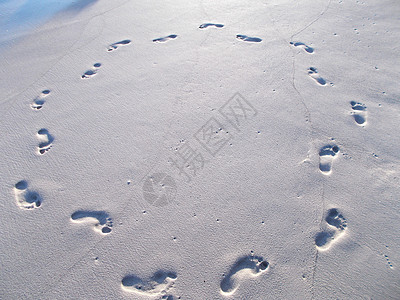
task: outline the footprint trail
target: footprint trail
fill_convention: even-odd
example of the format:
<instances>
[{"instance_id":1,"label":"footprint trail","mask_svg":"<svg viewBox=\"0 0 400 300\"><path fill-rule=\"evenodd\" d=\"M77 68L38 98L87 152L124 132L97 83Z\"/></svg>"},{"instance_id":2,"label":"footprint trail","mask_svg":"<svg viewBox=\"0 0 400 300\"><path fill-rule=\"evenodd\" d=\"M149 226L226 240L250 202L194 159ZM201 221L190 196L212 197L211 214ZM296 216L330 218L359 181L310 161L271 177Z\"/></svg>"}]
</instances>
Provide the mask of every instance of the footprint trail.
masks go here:
<instances>
[{"instance_id":1,"label":"footprint trail","mask_svg":"<svg viewBox=\"0 0 400 300\"><path fill-rule=\"evenodd\" d=\"M314 51L315 50L311 47L303 43L299 42L291 42L289 43L295 47L299 47L303 48L306 52L312 54Z\"/></svg>"},{"instance_id":2,"label":"footprint trail","mask_svg":"<svg viewBox=\"0 0 400 300\"><path fill-rule=\"evenodd\" d=\"M81 77L83 79L88 79L96 75L98 71L98 70L101 66L101 63L95 63L91 69L86 71Z\"/></svg>"},{"instance_id":3,"label":"footprint trail","mask_svg":"<svg viewBox=\"0 0 400 300\"><path fill-rule=\"evenodd\" d=\"M109 216L109 214L103 211L77 211L71 215L71 221L79 223L83 223L87 222L94 223L94 230L95 230L104 234L107 234L111 232L113 224L112 220Z\"/></svg>"},{"instance_id":4,"label":"footprint trail","mask_svg":"<svg viewBox=\"0 0 400 300\"><path fill-rule=\"evenodd\" d=\"M232 267L228 274L224 276L220 284L221 294L226 295L231 295L235 293L242 281L246 278L252 277L256 277L268 270L269 263L261 257L251 255L249 256L245 256L239 259Z\"/></svg>"},{"instance_id":5,"label":"footprint trail","mask_svg":"<svg viewBox=\"0 0 400 300\"><path fill-rule=\"evenodd\" d=\"M326 80L320 76L316 68L312 67L311 66L308 70L308 75L315 80L318 84L322 85L326 85Z\"/></svg>"},{"instance_id":6,"label":"footprint trail","mask_svg":"<svg viewBox=\"0 0 400 300\"><path fill-rule=\"evenodd\" d=\"M347 221L339 211L338 209L334 208L328 210L325 220L327 224L327 229L320 232L316 235L315 242L316 246L318 250L323 251L328 250L332 245L335 242L342 236L347 228Z\"/></svg>"},{"instance_id":7,"label":"footprint trail","mask_svg":"<svg viewBox=\"0 0 400 300\"><path fill-rule=\"evenodd\" d=\"M158 43L163 43L173 39L177 38L178 35L174 34L172 34L165 37L161 37L156 39L153 39L153 42Z\"/></svg>"},{"instance_id":8,"label":"footprint trail","mask_svg":"<svg viewBox=\"0 0 400 300\"><path fill-rule=\"evenodd\" d=\"M48 150L49 151L52 146L52 144L54 140L53 136L51 135L47 129L43 128L37 132L37 136L39 141L38 149L38 153L41 155L45 154Z\"/></svg>"},{"instance_id":9,"label":"footprint trail","mask_svg":"<svg viewBox=\"0 0 400 300\"><path fill-rule=\"evenodd\" d=\"M14 193L16 202L18 206L22 209L34 209L40 207L42 203L42 200L40 196L37 192L29 190L27 181L23 180L15 184L14 189Z\"/></svg>"},{"instance_id":10,"label":"footprint trail","mask_svg":"<svg viewBox=\"0 0 400 300\"><path fill-rule=\"evenodd\" d=\"M319 167L320 170L322 174L327 175L331 174L332 172L332 164L333 160L337 158L337 155L339 151L340 150L338 146L327 145L322 148L321 149L319 153L320 160Z\"/></svg>"},{"instance_id":11,"label":"footprint trail","mask_svg":"<svg viewBox=\"0 0 400 300\"><path fill-rule=\"evenodd\" d=\"M118 47L127 45L131 43L131 40L127 39L125 40L121 40L123 41L116 42L108 46L107 51L109 51L110 52L115 50L119 48Z\"/></svg>"},{"instance_id":12,"label":"footprint trail","mask_svg":"<svg viewBox=\"0 0 400 300\"><path fill-rule=\"evenodd\" d=\"M143 280L135 275L130 275L126 276L122 279L121 286L122 289L128 292L132 292L140 295L147 296L166 296L166 293L172 288L177 277L177 275L173 272L157 271L152 277L146 280Z\"/></svg>"},{"instance_id":13,"label":"footprint trail","mask_svg":"<svg viewBox=\"0 0 400 300\"><path fill-rule=\"evenodd\" d=\"M236 35L236 38L243 41L248 42L261 42L262 40L261 38L255 37L251 37L244 35Z\"/></svg>"},{"instance_id":14,"label":"footprint trail","mask_svg":"<svg viewBox=\"0 0 400 300\"><path fill-rule=\"evenodd\" d=\"M35 98L31 104L31 108L34 110L40 110L43 106L45 102L45 100L44 98L48 96L50 94L50 90L43 90L39 96Z\"/></svg>"},{"instance_id":15,"label":"footprint trail","mask_svg":"<svg viewBox=\"0 0 400 300\"><path fill-rule=\"evenodd\" d=\"M358 102L352 101L350 103L352 107L352 111L351 114L352 114L357 125L362 126L366 124L367 122L367 107L363 104Z\"/></svg>"}]
</instances>

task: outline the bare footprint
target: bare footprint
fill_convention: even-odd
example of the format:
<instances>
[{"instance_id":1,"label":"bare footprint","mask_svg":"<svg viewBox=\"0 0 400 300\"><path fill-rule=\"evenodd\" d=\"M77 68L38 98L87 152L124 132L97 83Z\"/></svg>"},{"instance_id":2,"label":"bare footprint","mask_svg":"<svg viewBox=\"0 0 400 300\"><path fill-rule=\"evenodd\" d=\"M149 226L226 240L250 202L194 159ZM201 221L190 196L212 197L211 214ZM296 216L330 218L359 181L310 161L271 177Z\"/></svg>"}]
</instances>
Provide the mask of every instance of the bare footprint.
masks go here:
<instances>
[{"instance_id":1,"label":"bare footprint","mask_svg":"<svg viewBox=\"0 0 400 300\"><path fill-rule=\"evenodd\" d=\"M54 140L53 136L49 133L47 129L43 128L37 132L37 136L39 141L38 149L38 153L41 155L45 154L48 150L49 151L52 146L52 144Z\"/></svg>"},{"instance_id":2,"label":"bare footprint","mask_svg":"<svg viewBox=\"0 0 400 300\"><path fill-rule=\"evenodd\" d=\"M312 54L314 51L315 50L311 47L303 43L299 42L290 42L290 44L296 47L300 47L302 48L308 53Z\"/></svg>"},{"instance_id":3,"label":"bare footprint","mask_svg":"<svg viewBox=\"0 0 400 300\"><path fill-rule=\"evenodd\" d=\"M14 189L14 193L17 204L21 209L34 209L40 207L42 203L42 200L40 196L37 192L29 190L27 181L23 180L15 184Z\"/></svg>"},{"instance_id":4,"label":"bare footprint","mask_svg":"<svg viewBox=\"0 0 400 300\"><path fill-rule=\"evenodd\" d=\"M91 69L86 71L81 77L83 79L88 79L96 75L98 70L101 66L101 63L95 63Z\"/></svg>"},{"instance_id":5,"label":"bare footprint","mask_svg":"<svg viewBox=\"0 0 400 300\"><path fill-rule=\"evenodd\" d=\"M316 68L312 67L310 67L308 71L308 75L315 80L318 84L322 85L326 85L326 80L320 76Z\"/></svg>"},{"instance_id":6,"label":"bare footprint","mask_svg":"<svg viewBox=\"0 0 400 300\"><path fill-rule=\"evenodd\" d=\"M103 211L77 211L71 215L71 220L77 223L82 223L89 222L94 224L94 229L99 232L105 234L107 234L111 232L113 224L112 220L109 216L109 214Z\"/></svg>"},{"instance_id":7,"label":"bare footprint","mask_svg":"<svg viewBox=\"0 0 400 300\"><path fill-rule=\"evenodd\" d=\"M266 271L269 267L269 263L261 257L254 256L250 255L251 256L245 256L236 261L237 262L233 265L228 274L225 275L220 284L221 293L224 295L231 295L235 293L241 282L243 280L247 277L254 277L258 276Z\"/></svg>"},{"instance_id":8,"label":"bare footprint","mask_svg":"<svg viewBox=\"0 0 400 300\"><path fill-rule=\"evenodd\" d=\"M225 26L222 24L208 23L204 23L200 25L199 28L201 29L205 29L209 27L212 27L221 28Z\"/></svg>"},{"instance_id":9,"label":"bare footprint","mask_svg":"<svg viewBox=\"0 0 400 300\"><path fill-rule=\"evenodd\" d=\"M123 290L145 296L161 296L165 297L167 292L172 288L177 277L177 276L174 272L157 271L152 277L146 280L143 280L135 275L130 275L126 276L122 279L121 286Z\"/></svg>"},{"instance_id":10,"label":"bare footprint","mask_svg":"<svg viewBox=\"0 0 400 300\"><path fill-rule=\"evenodd\" d=\"M128 40L121 40L123 41L116 42L108 46L107 51L111 52L112 51L117 49L118 47L127 45L131 43L131 40L127 39Z\"/></svg>"},{"instance_id":11,"label":"bare footprint","mask_svg":"<svg viewBox=\"0 0 400 300\"><path fill-rule=\"evenodd\" d=\"M164 37L156 38L158 39L153 39L153 42L157 43L161 43L169 41L169 40L177 38L178 35L174 34L169 35Z\"/></svg>"},{"instance_id":12,"label":"bare footprint","mask_svg":"<svg viewBox=\"0 0 400 300\"><path fill-rule=\"evenodd\" d=\"M332 163L335 158L336 158L339 151L339 147L337 146L327 145L320 149L319 156L320 161L319 164L319 168L322 174L327 175L331 174L332 170Z\"/></svg>"},{"instance_id":13,"label":"bare footprint","mask_svg":"<svg viewBox=\"0 0 400 300\"><path fill-rule=\"evenodd\" d=\"M340 212L335 208L333 208L328 210L325 220L327 224L326 229L318 233L315 238L315 243L318 250L323 251L328 250L332 245L335 242L342 236L347 228L347 221Z\"/></svg>"},{"instance_id":14,"label":"bare footprint","mask_svg":"<svg viewBox=\"0 0 400 300\"><path fill-rule=\"evenodd\" d=\"M43 90L39 96L35 98L31 104L31 108L35 110L40 110L43 106L45 102L45 100L44 98L50 94L50 90Z\"/></svg>"},{"instance_id":15,"label":"bare footprint","mask_svg":"<svg viewBox=\"0 0 400 300\"><path fill-rule=\"evenodd\" d=\"M357 125L362 126L366 124L367 120L367 107L363 104L358 102L352 101L350 103L352 107L352 111L351 114L352 114Z\"/></svg>"},{"instance_id":16,"label":"bare footprint","mask_svg":"<svg viewBox=\"0 0 400 300\"><path fill-rule=\"evenodd\" d=\"M248 42L261 42L262 40L261 38L255 37L251 37L244 35L236 35L236 38L243 41Z\"/></svg>"}]
</instances>

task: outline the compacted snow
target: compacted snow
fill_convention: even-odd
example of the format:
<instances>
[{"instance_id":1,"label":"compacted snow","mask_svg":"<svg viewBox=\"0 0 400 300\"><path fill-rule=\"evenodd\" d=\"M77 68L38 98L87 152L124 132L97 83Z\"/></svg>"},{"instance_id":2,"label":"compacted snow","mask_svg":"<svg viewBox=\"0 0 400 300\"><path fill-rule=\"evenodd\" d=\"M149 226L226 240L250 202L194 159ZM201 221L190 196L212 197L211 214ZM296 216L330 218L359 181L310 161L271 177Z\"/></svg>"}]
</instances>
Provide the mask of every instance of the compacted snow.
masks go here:
<instances>
[{"instance_id":1,"label":"compacted snow","mask_svg":"<svg viewBox=\"0 0 400 300\"><path fill-rule=\"evenodd\" d=\"M393 0L349 1L345 0L197 1L141 1L115 0L37 1L0 1L0 60L1 150L0 154L1 268L0 299L400 299L400 143L399 27L400 2Z\"/></svg>"}]
</instances>

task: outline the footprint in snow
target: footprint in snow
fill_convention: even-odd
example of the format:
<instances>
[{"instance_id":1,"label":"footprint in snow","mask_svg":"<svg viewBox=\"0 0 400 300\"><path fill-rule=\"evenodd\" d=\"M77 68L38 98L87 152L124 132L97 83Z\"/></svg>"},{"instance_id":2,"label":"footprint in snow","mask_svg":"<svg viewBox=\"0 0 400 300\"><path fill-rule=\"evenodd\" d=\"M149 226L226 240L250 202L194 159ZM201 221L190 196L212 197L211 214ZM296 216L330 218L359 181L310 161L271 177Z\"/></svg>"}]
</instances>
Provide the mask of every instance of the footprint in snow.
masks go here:
<instances>
[{"instance_id":1,"label":"footprint in snow","mask_svg":"<svg viewBox=\"0 0 400 300\"><path fill-rule=\"evenodd\" d=\"M242 281L246 278L256 277L266 272L269 267L269 263L261 257L250 255L239 258L234 264L231 268L228 274L223 274L224 278L222 280L220 284L220 290L223 295L233 295L238 288Z\"/></svg>"},{"instance_id":2,"label":"footprint in snow","mask_svg":"<svg viewBox=\"0 0 400 300\"><path fill-rule=\"evenodd\" d=\"M261 42L262 40L261 38L255 37L251 37L244 35L236 35L236 38L243 41L248 42Z\"/></svg>"},{"instance_id":3,"label":"footprint in snow","mask_svg":"<svg viewBox=\"0 0 400 300\"><path fill-rule=\"evenodd\" d=\"M337 158L337 155L339 151L339 147L337 146L327 145L320 149L319 156L320 161L319 164L319 168L322 174L327 175L331 174L332 172L332 164L333 160Z\"/></svg>"},{"instance_id":4,"label":"footprint in snow","mask_svg":"<svg viewBox=\"0 0 400 300\"><path fill-rule=\"evenodd\" d=\"M328 250L332 245L335 242L342 236L347 228L347 221L339 211L337 208L333 208L328 210L325 220L327 224L326 229L318 233L315 238L315 243L318 250L323 251Z\"/></svg>"},{"instance_id":5,"label":"footprint in snow","mask_svg":"<svg viewBox=\"0 0 400 300\"><path fill-rule=\"evenodd\" d=\"M179 35L173 34L169 35L164 37L162 37L155 39L153 39L153 42L158 43L163 43L169 41L169 40L177 38L177 36Z\"/></svg>"},{"instance_id":6,"label":"footprint in snow","mask_svg":"<svg viewBox=\"0 0 400 300\"><path fill-rule=\"evenodd\" d=\"M109 45L107 49L107 51L109 51L110 52L115 50L119 48L118 47L127 45L131 43L131 40L127 39L125 40L124 40L117 42L114 43Z\"/></svg>"},{"instance_id":7,"label":"footprint in snow","mask_svg":"<svg viewBox=\"0 0 400 300\"><path fill-rule=\"evenodd\" d=\"M39 144L37 149L39 154L42 155L49 151L52 146L53 140L54 142L54 137L50 134L48 130L44 128L41 128L37 133L37 137L39 141Z\"/></svg>"},{"instance_id":8,"label":"footprint in snow","mask_svg":"<svg viewBox=\"0 0 400 300\"><path fill-rule=\"evenodd\" d=\"M16 202L18 206L22 209L34 209L40 207L42 203L42 199L38 193L29 189L28 188L28 182L24 180L22 180L15 184L14 189L14 193Z\"/></svg>"},{"instance_id":9,"label":"footprint in snow","mask_svg":"<svg viewBox=\"0 0 400 300\"><path fill-rule=\"evenodd\" d=\"M290 42L290 44L296 47L300 47L302 48L308 53L312 54L314 51L315 50L311 47L303 43L299 42Z\"/></svg>"},{"instance_id":10,"label":"footprint in snow","mask_svg":"<svg viewBox=\"0 0 400 300\"><path fill-rule=\"evenodd\" d=\"M91 69L86 71L81 77L83 79L88 79L96 75L98 70L101 66L101 63L95 63Z\"/></svg>"},{"instance_id":11,"label":"footprint in snow","mask_svg":"<svg viewBox=\"0 0 400 300\"><path fill-rule=\"evenodd\" d=\"M326 85L326 80L320 76L316 68L312 67L311 66L308 70L308 75L315 80L318 84L322 85Z\"/></svg>"},{"instance_id":12,"label":"footprint in snow","mask_svg":"<svg viewBox=\"0 0 400 300\"><path fill-rule=\"evenodd\" d=\"M128 292L132 292L144 296L160 296L167 297L166 293L173 287L174 283L178 276L173 272L159 270L152 277L144 280L135 275L128 275L123 278L121 284L122 289Z\"/></svg>"},{"instance_id":13,"label":"footprint in snow","mask_svg":"<svg viewBox=\"0 0 400 300\"><path fill-rule=\"evenodd\" d=\"M107 234L111 232L113 224L112 220L109 216L109 214L103 211L77 211L71 215L71 220L76 223L82 223L89 222L94 224L94 229L99 232L105 234Z\"/></svg>"},{"instance_id":14,"label":"footprint in snow","mask_svg":"<svg viewBox=\"0 0 400 300\"><path fill-rule=\"evenodd\" d=\"M209 23L204 23L200 25L199 28L201 29L205 29L209 27L212 27L221 28L225 26L223 24Z\"/></svg>"},{"instance_id":15,"label":"footprint in snow","mask_svg":"<svg viewBox=\"0 0 400 300\"><path fill-rule=\"evenodd\" d=\"M40 110L43 106L45 102L45 100L44 98L48 96L50 94L50 90L46 90L48 89L44 90L43 90L39 96L35 98L31 104L31 108L34 110Z\"/></svg>"},{"instance_id":16,"label":"footprint in snow","mask_svg":"<svg viewBox=\"0 0 400 300\"><path fill-rule=\"evenodd\" d=\"M367 107L363 104L358 102L352 101L350 103L352 107L352 111L351 114L352 114L357 125L362 126L366 124L367 120Z\"/></svg>"}]
</instances>

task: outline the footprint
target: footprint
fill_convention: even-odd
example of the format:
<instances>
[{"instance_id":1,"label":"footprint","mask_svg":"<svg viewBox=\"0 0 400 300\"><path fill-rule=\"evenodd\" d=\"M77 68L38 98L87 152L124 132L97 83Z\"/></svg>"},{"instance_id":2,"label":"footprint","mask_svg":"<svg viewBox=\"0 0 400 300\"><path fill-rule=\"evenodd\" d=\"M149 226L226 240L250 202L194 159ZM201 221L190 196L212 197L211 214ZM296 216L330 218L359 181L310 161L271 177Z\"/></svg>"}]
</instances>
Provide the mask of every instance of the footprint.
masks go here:
<instances>
[{"instance_id":1,"label":"footprint","mask_svg":"<svg viewBox=\"0 0 400 300\"><path fill-rule=\"evenodd\" d=\"M319 168L322 174L327 175L331 174L332 170L332 163L335 158L336 158L339 151L339 147L337 146L328 145L321 148L321 149L319 153L320 159Z\"/></svg>"},{"instance_id":2,"label":"footprint","mask_svg":"<svg viewBox=\"0 0 400 300\"><path fill-rule=\"evenodd\" d=\"M311 47L303 43L299 42L290 42L290 44L296 47L300 47L304 49L307 53L311 53L310 54L314 52L314 49Z\"/></svg>"},{"instance_id":3,"label":"footprint","mask_svg":"<svg viewBox=\"0 0 400 300\"><path fill-rule=\"evenodd\" d=\"M225 26L222 24L208 23L204 23L199 26L200 29L204 29L210 27L212 27L221 28Z\"/></svg>"},{"instance_id":4,"label":"footprint","mask_svg":"<svg viewBox=\"0 0 400 300\"><path fill-rule=\"evenodd\" d=\"M127 45L131 43L131 40L127 39L128 40L124 40L117 42L116 42L108 46L107 51L110 51L108 52L115 50L120 46L124 46Z\"/></svg>"},{"instance_id":5,"label":"footprint","mask_svg":"<svg viewBox=\"0 0 400 300\"><path fill-rule=\"evenodd\" d=\"M44 98L50 94L50 90L43 90L39 96L35 98L31 104L31 108L35 110L40 110L45 102Z\"/></svg>"},{"instance_id":6,"label":"footprint","mask_svg":"<svg viewBox=\"0 0 400 300\"><path fill-rule=\"evenodd\" d=\"M130 275L126 276L122 279L121 285L122 289L129 292L133 292L141 295L148 296L167 296L166 294L171 287L173 287L175 281L178 276L172 272L158 271L149 279L143 280L138 277L134 275Z\"/></svg>"},{"instance_id":7,"label":"footprint","mask_svg":"<svg viewBox=\"0 0 400 300\"><path fill-rule=\"evenodd\" d=\"M53 136L49 133L47 129L41 128L37 133L38 138L40 143L39 142L38 149L38 153L41 155L45 154L48 150L49 151L52 146L52 144L54 140Z\"/></svg>"},{"instance_id":8,"label":"footprint","mask_svg":"<svg viewBox=\"0 0 400 300\"><path fill-rule=\"evenodd\" d=\"M101 63L95 63L92 68L92 69L86 71L81 77L83 79L88 79L96 75L98 70L101 66Z\"/></svg>"},{"instance_id":9,"label":"footprint","mask_svg":"<svg viewBox=\"0 0 400 300\"><path fill-rule=\"evenodd\" d=\"M347 221L340 212L335 208L333 208L328 210L325 220L327 224L327 229L322 231L316 235L315 239L315 243L318 250L322 251L327 250L331 247L333 243L339 239L344 233L347 228Z\"/></svg>"},{"instance_id":10,"label":"footprint","mask_svg":"<svg viewBox=\"0 0 400 300\"><path fill-rule=\"evenodd\" d=\"M236 38L243 41L248 42L261 42L262 40L263 39L255 37L251 37L244 35L236 35Z\"/></svg>"},{"instance_id":11,"label":"footprint","mask_svg":"<svg viewBox=\"0 0 400 300\"><path fill-rule=\"evenodd\" d=\"M32 209L40 207L42 203L42 200L40 196L37 192L29 190L27 181L23 180L15 184L14 189L15 198L18 206L22 209Z\"/></svg>"},{"instance_id":12,"label":"footprint","mask_svg":"<svg viewBox=\"0 0 400 300\"><path fill-rule=\"evenodd\" d=\"M269 267L269 263L261 257L251 255L249 256L245 256L239 259L233 266L227 275L225 275L220 284L221 292L224 295L232 295L236 291L240 284L243 279L247 277L254 277L258 276L266 271Z\"/></svg>"},{"instance_id":13,"label":"footprint","mask_svg":"<svg viewBox=\"0 0 400 300\"><path fill-rule=\"evenodd\" d=\"M173 34L170 35L165 37L161 37L156 39L153 39L153 42L158 43L166 42L172 39L178 38L177 37L177 35Z\"/></svg>"},{"instance_id":14,"label":"footprint","mask_svg":"<svg viewBox=\"0 0 400 300\"><path fill-rule=\"evenodd\" d=\"M111 232L113 224L112 220L109 216L109 214L103 211L77 211L71 215L71 220L75 222L89 222L93 223L94 221L94 228L95 230L104 234L107 234Z\"/></svg>"},{"instance_id":15,"label":"footprint","mask_svg":"<svg viewBox=\"0 0 400 300\"><path fill-rule=\"evenodd\" d=\"M318 84L322 85L326 85L326 80L320 76L316 68L312 67L310 67L308 71L309 76L315 80Z\"/></svg>"},{"instance_id":16,"label":"footprint","mask_svg":"<svg viewBox=\"0 0 400 300\"><path fill-rule=\"evenodd\" d=\"M363 104L358 102L352 101L350 103L352 107L352 111L351 114L352 114L357 125L362 126L366 124L367 120L367 107Z\"/></svg>"}]
</instances>

